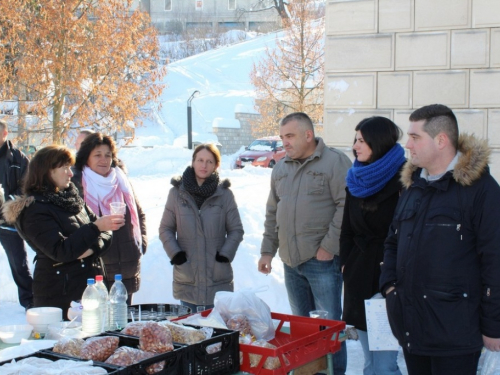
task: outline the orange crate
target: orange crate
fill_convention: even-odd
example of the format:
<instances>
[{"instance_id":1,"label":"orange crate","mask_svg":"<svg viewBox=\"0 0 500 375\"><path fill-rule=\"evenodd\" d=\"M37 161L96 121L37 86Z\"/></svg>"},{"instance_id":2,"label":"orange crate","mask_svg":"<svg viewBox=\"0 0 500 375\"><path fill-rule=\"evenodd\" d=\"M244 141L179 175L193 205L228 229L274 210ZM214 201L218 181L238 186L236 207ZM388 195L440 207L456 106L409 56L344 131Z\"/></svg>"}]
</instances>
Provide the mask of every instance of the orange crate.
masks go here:
<instances>
[{"instance_id":1,"label":"orange crate","mask_svg":"<svg viewBox=\"0 0 500 375\"><path fill-rule=\"evenodd\" d=\"M339 334L345 327L345 322L325 319L320 319L270 312L273 320L279 321L275 334L275 338L268 342L278 347L274 349L267 348L244 344L239 344L240 352L240 371L261 375L284 375L292 370L315 360L329 353L334 353L340 350ZM268 357L278 357L281 364L280 368L273 370L263 368L264 363ZM257 367L250 367L250 361L249 354L256 354L263 355ZM205 310L201 314L206 317L212 310ZM289 326L282 331L282 329L287 322Z\"/></svg>"}]
</instances>

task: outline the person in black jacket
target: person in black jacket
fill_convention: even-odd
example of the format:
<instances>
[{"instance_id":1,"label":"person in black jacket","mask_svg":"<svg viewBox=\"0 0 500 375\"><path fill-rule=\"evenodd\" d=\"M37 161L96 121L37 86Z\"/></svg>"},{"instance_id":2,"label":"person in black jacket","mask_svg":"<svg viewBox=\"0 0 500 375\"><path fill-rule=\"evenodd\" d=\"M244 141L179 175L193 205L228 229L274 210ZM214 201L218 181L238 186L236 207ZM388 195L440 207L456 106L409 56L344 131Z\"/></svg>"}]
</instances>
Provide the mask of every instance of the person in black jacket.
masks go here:
<instances>
[{"instance_id":1,"label":"person in black jacket","mask_svg":"<svg viewBox=\"0 0 500 375\"><path fill-rule=\"evenodd\" d=\"M74 162L74 157L70 150L61 146L49 146L37 151L30 163L23 187L24 195L5 203L2 210L7 223L14 224L21 236L36 253L33 288L34 300L34 307L58 307L62 309L65 317L71 302L80 300L85 289L87 279L102 273L99 258L109 246L112 238L112 231L124 226L123 215L113 215L97 218L81 198L75 185L71 182L72 172L70 167Z\"/></svg>"},{"instance_id":2,"label":"person in black jacket","mask_svg":"<svg viewBox=\"0 0 500 375\"><path fill-rule=\"evenodd\" d=\"M363 120L355 127L356 133L353 150L356 159L346 178L347 192L340 237L340 255L343 273L344 291L343 320L348 324L356 327L365 357L364 375L401 375L397 362L398 351L370 351L368 346L367 327L364 301L371 298L379 292L380 263L383 259L384 243L402 187L399 172L405 162L404 149L398 142L402 135L401 129L388 118L380 117L371 117Z\"/></svg>"},{"instance_id":3,"label":"person in black jacket","mask_svg":"<svg viewBox=\"0 0 500 375\"><path fill-rule=\"evenodd\" d=\"M103 256L106 272L105 282L111 287L114 281L114 274L121 274L128 293L127 304L132 304L132 295L140 289L140 266L142 255L146 253L147 247L146 218L143 210L125 173L125 168L123 164L118 158L116 145L112 137L97 132L87 136L83 142L76 156L73 181L77 187L81 196L96 214L110 214L110 202L121 202L126 204L125 221L124 227L114 233L114 240L108 252Z\"/></svg>"},{"instance_id":4,"label":"person in black jacket","mask_svg":"<svg viewBox=\"0 0 500 375\"><path fill-rule=\"evenodd\" d=\"M18 296L20 304L27 309L33 306L32 277L28 264L27 252L24 242L13 226L6 223L0 213L0 242L6 253L14 281L18 289ZM0 119L0 188L3 188L3 192L0 192L0 205L5 201L11 200L16 195L21 195L21 181L27 169L29 161L27 157L8 140L8 124Z\"/></svg>"},{"instance_id":5,"label":"person in black jacket","mask_svg":"<svg viewBox=\"0 0 500 375\"><path fill-rule=\"evenodd\" d=\"M500 351L500 212L500 186L489 173L488 162L490 151L486 142L469 135L459 135L457 120L450 108L436 104L419 108L411 114L406 148L410 151L411 159L404 166L401 179L405 188L398 203L385 245L384 261L380 281L381 292L385 294L389 320L393 332L402 347L409 374L475 375L482 347L495 351Z\"/></svg>"}]
</instances>

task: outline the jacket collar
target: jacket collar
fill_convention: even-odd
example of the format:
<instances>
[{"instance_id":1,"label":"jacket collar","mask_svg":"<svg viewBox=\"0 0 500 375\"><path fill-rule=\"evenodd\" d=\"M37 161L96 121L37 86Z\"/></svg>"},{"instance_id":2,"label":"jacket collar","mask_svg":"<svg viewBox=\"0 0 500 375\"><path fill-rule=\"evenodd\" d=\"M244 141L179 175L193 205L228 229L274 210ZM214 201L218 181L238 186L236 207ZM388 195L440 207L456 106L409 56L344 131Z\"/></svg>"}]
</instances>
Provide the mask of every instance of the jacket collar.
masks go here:
<instances>
[{"instance_id":1,"label":"jacket collar","mask_svg":"<svg viewBox=\"0 0 500 375\"><path fill-rule=\"evenodd\" d=\"M24 195L15 198L14 200L10 200L4 203L2 207L2 213L5 219L8 224L13 225L17 220L23 210L30 205L35 201L35 196L28 196Z\"/></svg>"},{"instance_id":2,"label":"jacket collar","mask_svg":"<svg viewBox=\"0 0 500 375\"><path fill-rule=\"evenodd\" d=\"M470 186L481 177L482 174L488 171L488 164L491 151L488 146L487 141L468 134L462 134L459 138L458 149L462 154L457 163L453 171L449 171L439 180L432 184L446 191L447 187L451 178L459 184L463 186ZM404 187L409 188L413 182L417 183L420 179L421 168L413 165L410 159L404 166L401 176L401 181Z\"/></svg>"}]
</instances>

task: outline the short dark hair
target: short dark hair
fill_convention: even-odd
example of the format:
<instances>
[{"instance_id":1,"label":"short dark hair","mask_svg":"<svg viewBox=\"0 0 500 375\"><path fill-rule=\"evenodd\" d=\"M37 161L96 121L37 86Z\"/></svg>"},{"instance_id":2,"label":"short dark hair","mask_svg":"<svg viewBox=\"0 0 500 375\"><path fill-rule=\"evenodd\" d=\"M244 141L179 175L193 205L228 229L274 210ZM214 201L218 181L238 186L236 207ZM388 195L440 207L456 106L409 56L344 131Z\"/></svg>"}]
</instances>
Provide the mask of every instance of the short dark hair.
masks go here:
<instances>
[{"instance_id":1,"label":"short dark hair","mask_svg":"<svg viewBox=\"0 0 500 375\"><path fill-rule=\"evenodd\" d=\"M392 121L386 117L374 116L362 120L356 127L355 130L361 132L364 142L367 143L372 151L372 154L368 162L371 163L383 157L401 138L403 134L402 130ZM353 149L354 156L357 157L356 151Z\"/></svg>"},{"instance_id":2,"label":"short dark hair","mask_svg":"<svg viewBox=\"0 0 500 375\"><path fill-rule=\"evenodd\" d=\"M439 104L434 104L432 105L425 106L416 110L410 115L409 120L413 122L424 120L423 130L433 138L437 136L439 133L443 132L447 135L455 149L458 149L458 144L459 132L457 119L452 110L447 106Z\"/></svg>"},{"instance_id":3,"label":"short dark hair","mask_svg":"<svg viewBox=\"0 0 500 375\"><path fill-rule=\"evenodd\" d=\"M98 132L88 135L81 144L80 148L76 155L75 169L79 170L83 170L83 167L87 165L87 162L91 152L97 147L101 145L108 145L112 154L112 163L111 167L119 166L120 163L117 156L118 151L115 142L112 137L103 134Z\"/></svg>"},{"instance_id":4,"label":"short dark hair","mask_svg":"<svg viewBox=\"0 0 500 375\"><path fill-rule=\"evenodd\" d=\"M2 120L0 120L0 131L8 131L8 126L7 122L6 122Z\"/></svg>"},{"instance_id":5,"label":"short dark hair","mask_svg":"<svg viewBox=\"0 0 500 375\"><path fill-rule=\"evenodd\" d=\"M314 133L314 127L313 123L311 119L306 113L302 112L295 112L289 114L283 118L280 122L280 126L284 126L285 125L289 122L295 120L299 122L306 130L310 130Z\"/></svg>"},{"instance_id":6,"label":"short dark hair","mask_svg":"<svg viewBox=\"0 0 500 375\"><path fill-rule=\"evenodd\" d=\"M198 145L195 149L192 158L192 163L194 163L197 153L204 149L210 152L214 157L216 162L216 166L219 167L221 162L221 156L219 150L214 143L205 143Z\"/></svg>"},{"instance_id":7,"label":"short dark hair","mask_svg":"<svg viewBox=\"0 0 500 375\"><path fill-rule=\"evenodd\" d=\"M73 154L70 149L64 146L51 145L42 148L37 151L32 158L28 166L28 170L24 179L23 190L25 194L30 194L46 189L56 191L57 189L50 176L50 171L65 165L73 165L75 161Z\"/></svg>"}]
</instances>

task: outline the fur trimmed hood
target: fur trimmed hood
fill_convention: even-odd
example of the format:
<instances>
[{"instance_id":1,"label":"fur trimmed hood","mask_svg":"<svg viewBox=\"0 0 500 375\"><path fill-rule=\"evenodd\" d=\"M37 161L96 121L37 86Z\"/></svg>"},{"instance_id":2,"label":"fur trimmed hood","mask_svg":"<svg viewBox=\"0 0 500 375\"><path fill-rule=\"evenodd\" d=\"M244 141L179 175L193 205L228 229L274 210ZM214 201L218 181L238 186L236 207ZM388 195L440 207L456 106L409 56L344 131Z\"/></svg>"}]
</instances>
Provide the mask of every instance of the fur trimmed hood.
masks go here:
<instances>
[{"instance_id":1,"label":"fur trimmed hood","mask_svg":"<svg viewBox=\"0 0 500 375\"><path fill-rule=\"evenodd\" d=\"M171 183L174 187L179 188L182 183L182 176L178 175L180 176L176 176L172 177L171 182ZM219 186L226 189L230 187L231 185L230 180L226 178L220 181Z\"/></svg>"},{"instance_id":2,"label":"fur trimmed hood","mask_svg":"<svg viewBox=\"0 0 500 375\"><path fill-rule=\"evenodd\" d=\"M463 134L459 136L458 149L462 154L458 161L458 162L453 171L453 179L459 184L463 186L468 186L472 185L474 181L478 180L488 167L489 159L491 151L486 140L477 138L473 135ZM411 163L410 159L404 166L401 175L401 182L405 188L409 188L412 183L412 175L419 168Z\"/></svg>"},{"instance_id":3,"label":"fur trimmed hood","mask_svg":"<svg viewBox=\"0 0 500 375\"><path fill-rule=\"evenodd\" d=\"M2 207L2 213L4 217L6 222L11 225L14 225L22 211L27 207L31 205L35 200L35 196L16 196L14 200L6 201Z\"/></svg>"}]
</instances>

